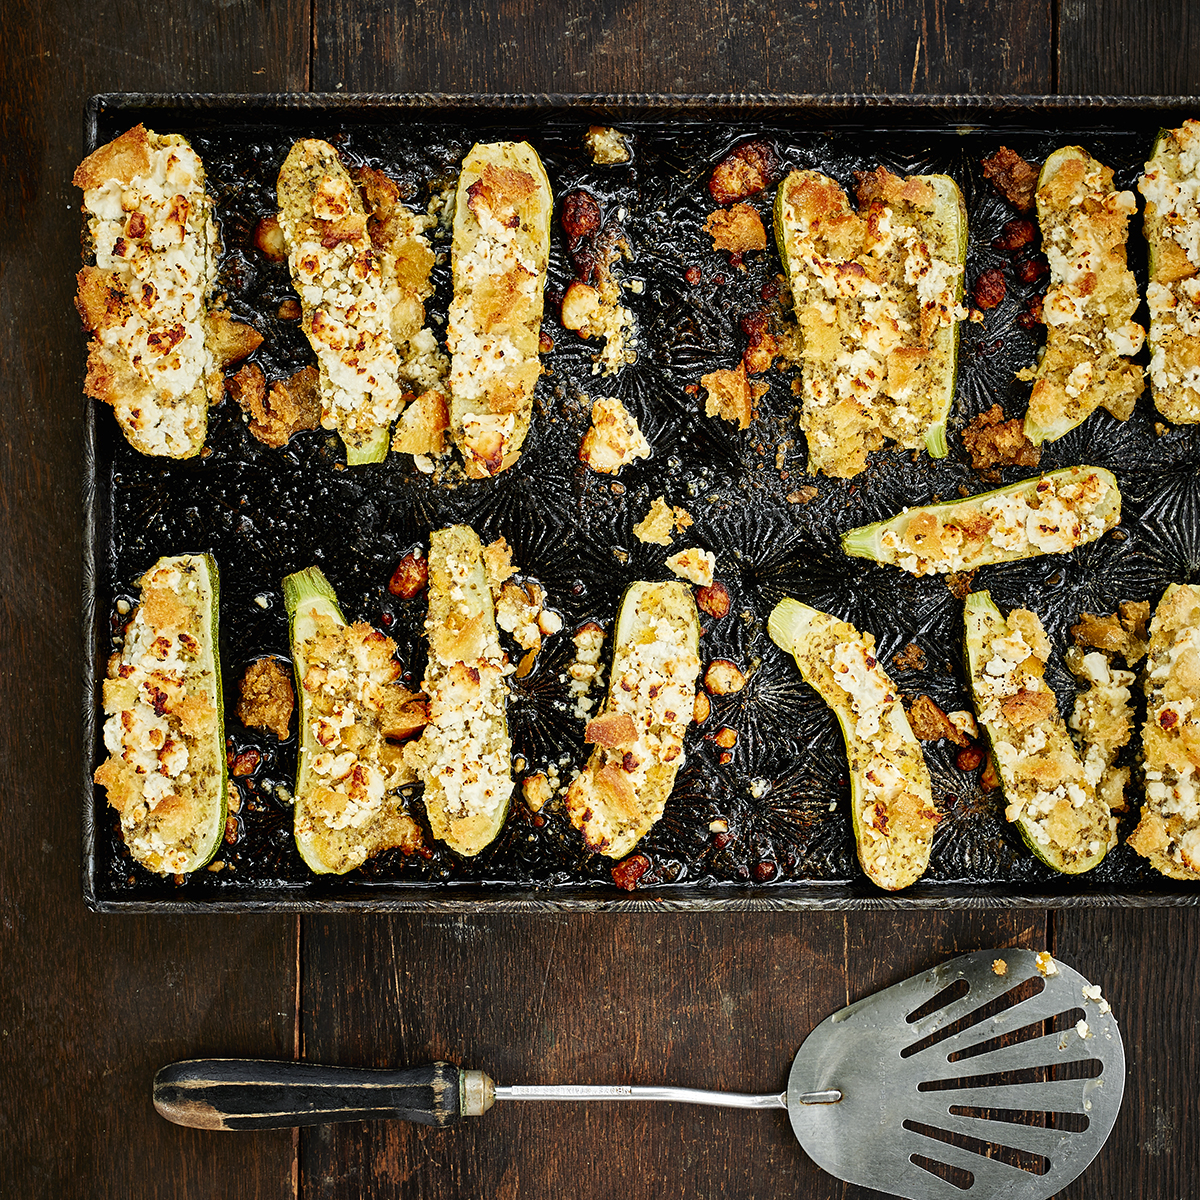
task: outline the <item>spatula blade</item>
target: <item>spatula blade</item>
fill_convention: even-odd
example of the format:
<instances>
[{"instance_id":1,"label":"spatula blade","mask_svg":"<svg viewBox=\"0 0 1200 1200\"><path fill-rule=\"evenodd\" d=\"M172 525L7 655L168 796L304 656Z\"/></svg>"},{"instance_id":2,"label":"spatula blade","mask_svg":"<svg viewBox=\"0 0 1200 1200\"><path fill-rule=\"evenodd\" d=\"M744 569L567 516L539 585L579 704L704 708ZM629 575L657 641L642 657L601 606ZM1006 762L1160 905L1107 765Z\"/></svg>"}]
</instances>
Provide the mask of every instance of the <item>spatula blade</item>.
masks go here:
<instances>
[{"instance_id":1,"label":"spatula blade","mask_svg":"<svg viewBox=\"0 0 1200 1200\"><path fill-rule=\"evenodd\" d=\"M966 954L873 995L830 1016L809 1035L794 1060L788 1083L789 1115L798 1140L817 1164L838 1178L912 1200L947 1197L986 1197L990 1200L1047 1200L1082 1172L1103 1146L1116 1120L1125 1084L1124 1052L1117 1023L1096 990L1073 969L1030 951L1017 949ZM837 1104L804 1105L799 1096L829 1089L841 1090L844 1098Z\"/></svg>"}]
</instances>

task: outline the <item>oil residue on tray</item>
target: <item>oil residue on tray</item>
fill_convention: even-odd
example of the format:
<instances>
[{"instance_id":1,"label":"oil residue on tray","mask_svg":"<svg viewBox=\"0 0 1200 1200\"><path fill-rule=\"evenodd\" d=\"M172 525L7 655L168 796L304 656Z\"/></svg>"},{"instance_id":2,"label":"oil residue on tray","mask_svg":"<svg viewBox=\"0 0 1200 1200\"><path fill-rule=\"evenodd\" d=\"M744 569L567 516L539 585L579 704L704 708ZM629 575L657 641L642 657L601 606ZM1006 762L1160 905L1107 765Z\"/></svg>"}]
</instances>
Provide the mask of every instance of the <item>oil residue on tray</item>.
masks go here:
<instances>
[{"instance_id":1,"label":"oil residue on tray","mask_svg":"<svg viewBox=\"0 0 1200 1200\"><path fill-rule=\"evenodd\" d=\"M997 242L1016 213L983 178L979 162L1003 141L1036 162L1064 142L1079 141L1116 169L1118 186L1131 188L1151 145L1146 130L973 132L895 127L811 129L802 124L622 121L635 150L629 165L595 167L580 146L588 122L561 117L489 128L417 119L351 120L343 113L284 127L214 110L152 114L157 130L186 132L202 156L219 206L229 307L266 337L254 358L272 381L313 360L297 322L279 317L280 303L294 297L286 270L254 249L255 224L275 210L274 180L294 136L331 139L348 162L383 168L417 208L455 176L457 162L474 141L528 136L543 158L557 196L585 187L624 231L631 255L617 266L635 322L637 359L613 377L596 373L598 346L561 327L556 306L574 272L556 219L543 331L554 344L538 387L533 428L519 462L499 478L454 486L418 472L406 455L347 470L332 433L303 432L278 451L254 441L230 399L212 411L207 454L189 462L158 462L131 451L106 411L99 413L97 478L107 490L98 605L113 612L145 567L162 554L211 550L221 567L221 647L228 697L248 663L262 654L289 655L281 577L315 563L333 582L349 618L372 622L396 640L407 683L418 687L424 670L424 596L401 600L386 588L398 560L439 526L467 521L485 538L506 537L520 572L537 579L564 620L528 675L514 682L509 711L515 752L529 773L554 767L564 787L587 756L567 680L572 631L588 619L609 626L624 588L636 578L667 578L666 556L687 544L711 548L731 603L726 617L703 617L702 659L729 658L748 676L743 690L713 699L711 716L687 734L686 760L664 818L636 849L648 862L637 887L813 885L857 880L844 752L833 716L766 634L766 618L777 599L791 594L874 633L885 665L915 643L927 665L893 670L906 694L928 693L944 710L970 708L961 653L961 605L940 578L918 580L841 554L838 533L909 506L996 486L971 468L957 431L995 402L1020 416L1029 390L1013 373L1033 361L1040 337L1025 316L1038 281L1024 281ZM809 477L789 371L771 370L748 432L704 415L700 376L737 363L747 342L738 321L772 303L781 269L773 244L737 269L703 231L709 171L732 144L751 133L774 144L785 167L816 167L848 185L855 170L949 173L960 183L970 214L967 296L985 270L1005 273L1006 297L979 322L964 322L949 458L884 450L852 481ZM1125 500L1122 527L1079 552L982 570L975 579L1002 604L1033 607L1060 651L1080 611L1110 612L1119 600L1155 600L1169 581L1193 578L1200 560L1200 457L1194 431L1157 426L1148 394L1124 425L1101 412L1042 453L1042 470L1084 461L1116 472ZM243 728L227 707L230 752L259 751L253 771L234 780L241 804L216 870L177 883L152 876L130 863L101 790L95 795L97 889L107 900L234 900L243 895L320 899L326 886L303 867L292 841L288 792L295 774L295 743ZM339 883L342 895L383 896L392 881L435 899L451 884L483 884L499 898L532 888L613 890L610 860L590 854L555 803L534 814L521 800L519 782L506 828L490 849L466 861L430 839L425 854L385 853ZM1001 884L1011 895L1060 886L1002 818L1001 804L942 742L925 745L941 813L927 880L965 885ZM590 472L577 458L594 397L619 395L651 442L654 454L611 477ZM642 544L631 531L657 495L688 510L695 522L669 547ZM1082 885L1111 893L1162 885L1122 843ZM429 312L443 331L449 295L448 241L441 239ZM1068 706L1075 687L1056 652L1048 678ZM1144 291L1144 249L1134 233L1130 259ZM751 199L770 229L773 188ZM716 744L719 729L737 733L732 748ZM1031 472L1006 467L1003 483Z\"/></svg>"}]
</instances>

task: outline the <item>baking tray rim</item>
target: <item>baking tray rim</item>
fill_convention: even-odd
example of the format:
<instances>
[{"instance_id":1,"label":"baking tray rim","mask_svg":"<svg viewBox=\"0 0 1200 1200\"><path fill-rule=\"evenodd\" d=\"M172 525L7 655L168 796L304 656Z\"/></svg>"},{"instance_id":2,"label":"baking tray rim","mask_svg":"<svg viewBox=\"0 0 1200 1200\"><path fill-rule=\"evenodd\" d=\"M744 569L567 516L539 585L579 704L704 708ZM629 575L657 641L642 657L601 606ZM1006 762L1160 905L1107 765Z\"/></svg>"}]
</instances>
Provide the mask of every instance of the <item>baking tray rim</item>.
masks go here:
<instances>
[{"instance_id":1,"label":"baking tray rim","mask_svg":"<svg viewBox=\"0 0 1200 1200\"><path fill-rule=\"evenodd\" d=\"M97 401L86 397L83 452L83 761L82 881L85 905L96 913L305 912L337 911L486 913L584 911L629 912L1079 908L1102 907L1200 907L1200 888L1166 879L1161 890L1127 892L1037 891L1015 894L998 885L918 884L899 895L867 890L867 884L782 883L753 890L739 884L648 889L637 896L612 896L591 888L556 888L545 893L526 887L508 890L470 885L443 885L443 894L429 896L430 884L373 883L351 895L295 895L313 883L255 889L235 898L171 900L115 899L97 894L94 770L100 716L96 669L101 650L97 624L97 539L100 498L97 475ZM91 95L84 107L83 155L97 148L101 113L143 109L196 112L224 108L287 113L340 112L455 113L483 109L542 116L555 110L633 113L778 114L794 110L844 116L870 110L929 113L953 124L973 125L972 114L1028 116L1041 112L1070 112L1101 109L1120 112L1200 110L1200 97L1137 95L782 93L319 93L106 92ZM1083 885L1068 878L1064 890Z\"/></svg>"}]
</instances>

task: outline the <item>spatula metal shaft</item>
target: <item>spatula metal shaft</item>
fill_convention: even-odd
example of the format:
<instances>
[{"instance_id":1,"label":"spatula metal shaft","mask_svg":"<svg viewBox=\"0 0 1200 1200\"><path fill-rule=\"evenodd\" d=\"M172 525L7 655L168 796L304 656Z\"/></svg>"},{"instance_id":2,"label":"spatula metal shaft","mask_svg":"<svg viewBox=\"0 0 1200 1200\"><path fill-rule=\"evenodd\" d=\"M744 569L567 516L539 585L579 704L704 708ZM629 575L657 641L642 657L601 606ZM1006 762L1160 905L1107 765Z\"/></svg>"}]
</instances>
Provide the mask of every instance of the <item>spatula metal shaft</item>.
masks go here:
<instances>
[{"instance_id":1,"label":"spatula metal shaft","mask_svg":"<svg viewBox=\"0 0 1200 1200\"><path fill-rule=\"evenodd\" d=\"M787 1093L759 1095L721 1092L708 1090L676 1087L639 1085L584 1085L504 1086L496 1085L495 1100L580 1101L612 1100L669 1101L723 1107L754 1109L787 1108Z\"/></svg>"},{"instance_id":2,"label":"spatula metal shaft","mask_svg":"<svg viewBox=\"0 0 1200 1200\"><path fill-rule=\"evenodd\" d=\"M677 1087L637 1085L581 1085L497 1086L494 1090L495 1100L536 1100L559 1101L628 1100L680 1102L718 1107L753 1109L787 1109L788 1093L770 1094L746 1094ZM837 1090L805 1094L796 1098L801 1103L835 1103L842 1098Z\"/></svg>"}]
</instances>

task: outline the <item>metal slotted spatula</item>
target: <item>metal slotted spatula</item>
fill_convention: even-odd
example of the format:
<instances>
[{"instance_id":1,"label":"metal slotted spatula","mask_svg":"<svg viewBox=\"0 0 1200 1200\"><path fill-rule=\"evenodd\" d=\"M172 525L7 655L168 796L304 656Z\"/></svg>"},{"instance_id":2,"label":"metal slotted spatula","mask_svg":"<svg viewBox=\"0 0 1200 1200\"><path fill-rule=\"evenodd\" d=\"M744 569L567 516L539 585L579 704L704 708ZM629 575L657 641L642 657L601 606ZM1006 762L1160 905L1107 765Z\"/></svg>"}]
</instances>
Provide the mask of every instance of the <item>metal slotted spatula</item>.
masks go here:
<instances>
[{"instance_id":1,"label":"metal slotted spatula","mask_svg":"<svg viewBox=\"0 0 1200 1200\"><path fill-rule=\"evenodd\" d=\"M744 1108L786 1108L800 1144L821 1167L843 1180L914 1200L971 1195L996 1200L1046 1200L1079 1175L1100 1150L1116 1121L1124 1086L1124 1054L1118 1026L1100 992L1075 971L1042 955L1020 949L969 953L866 998L830 1016L808 1036L793 1062L785 1092L755 1095L655 1086L497 1086L485 1073L440 1063L394 1071L339 1068L302 1063L223 1059L191 1060L166 1066L155 1076L154 1103L161 1115L177 1123L201 1128L239 1130L394 1117L440 1126L486 1112L496 1100L658 1100Z\"/></svg>"}]
</instances>

